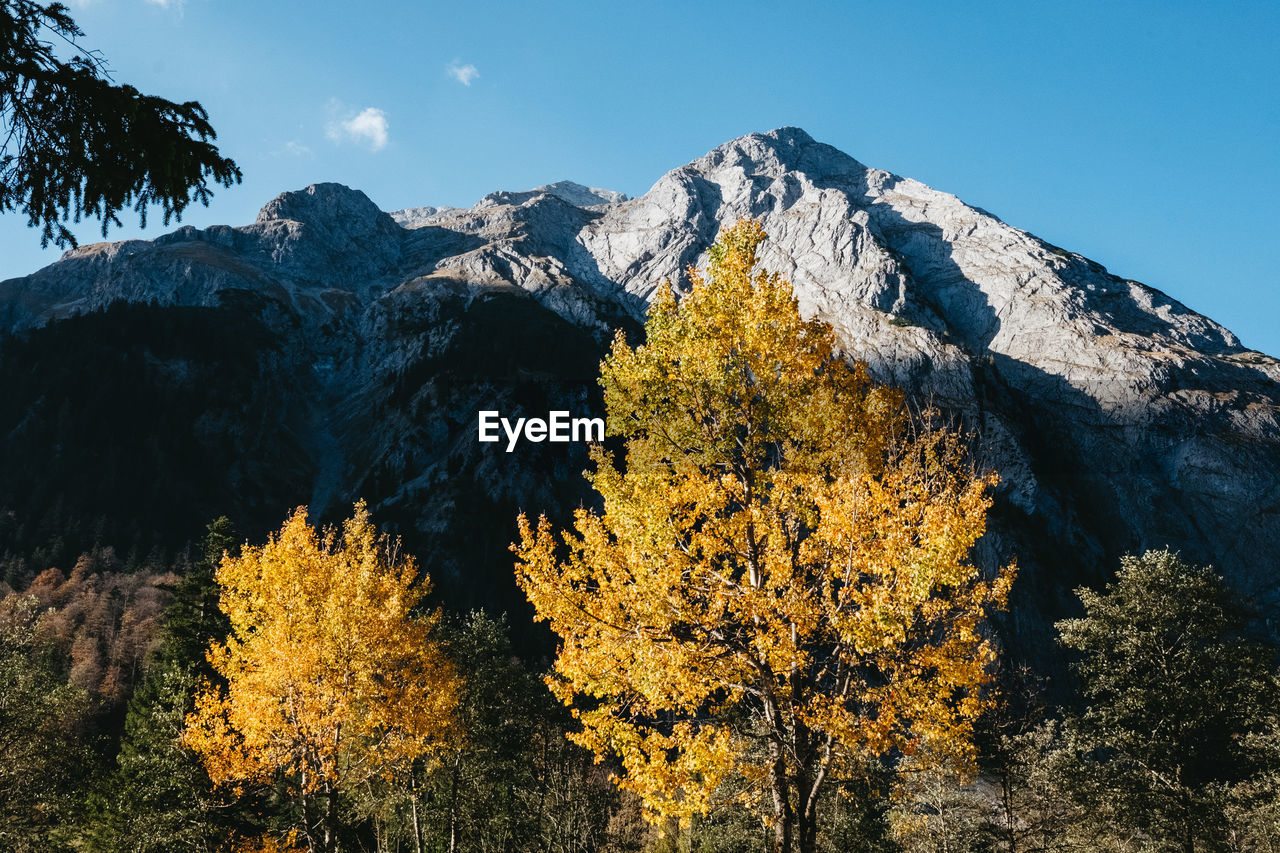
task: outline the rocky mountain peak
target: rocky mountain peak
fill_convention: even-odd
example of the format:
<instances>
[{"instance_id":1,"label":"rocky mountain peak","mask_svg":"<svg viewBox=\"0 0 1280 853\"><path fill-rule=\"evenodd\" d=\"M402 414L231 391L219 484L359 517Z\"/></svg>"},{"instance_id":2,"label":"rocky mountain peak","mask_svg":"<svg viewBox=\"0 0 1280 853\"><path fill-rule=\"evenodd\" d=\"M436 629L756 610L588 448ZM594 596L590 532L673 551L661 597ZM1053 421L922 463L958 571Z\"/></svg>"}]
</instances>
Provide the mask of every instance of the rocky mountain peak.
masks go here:
<instances>
[{"instance_id":1,"label":"rocky mountain peak","mask_svg":"<svg viewBox=\"0 0 1280 853\"><path fill-rule=\"evenodd\" d=\"M310 185L304 189L282 193L261 208L255 220L258 224L283 220L292 220L333 233L341 232L352 235L366 235L385 231L396 226L391 217L381 209L363 192L332 181Z\"/></svg>"},{"instance_id":2,"label":"rocky mountain peak","mask_svg":"<svg viewBox=\"0 0 1280 853\"><path fill-rule=\"evenodd\" d=\"M783 127L761 133L751 133L722 144L679 170L706 175L719 170L736 168L754 176L776 179L789 175L803 175L828 181L840 179L854 183L862 182L870 170L854 158L834 147L817 141L801 128Z\"/></svg>"},{"instance_id":3,"label":"rocky mountain peak","mask_svg":"<svg viewBox=\"0 0 1280 853\"><path fill-rule=\"evenodd\" d=\"M1003 527L986 540L986 561L1014 554L1045 597L1059 575L1074 584L1107 570L1123 552L1169 546L1224 570L1246 589L1275 593L1280 566L1280 361L1242 348L1231 332L1154 288L1115 275L1079 254L1051 244L945 192L864 164L796 128L781 128L732 140L664 175L638 199L562 180L523 192L493 192L471 208L419 207L385 215L362 192L323 183L278 196L246 227L183 228L155 241L89 247L33 275L0 283L0 334L123 301L216 306L228 291L253 291L299 328L298 375L315 375L328 400L357 401L314 446L325 448L326 495L356 494L367 471L377 470L384 505L403 508L404 524L437 531L449 525L445 515L411 517L439 481L465 485L457 470L472 471L477 488L509 492L521 507L526 482L474 445L474 409L493 407L491 388L572 374L584 401L598 365L598 346L619 326L635 328L659 287L684 288L688 265L701 263L721 228L746 216L759 217L768 235L760 262L792 280L802 312L831 323L842 351L924 402L943 406L979 436L981 462L1000 472ZM435 378L442 365L478 378L448 384L449 404ZM345 467L333 454L345 446L359 447L360 463Z\"/></svg>"},{"instance_id":4,"label":"rocky mountain peak","mask_svg":"<svg viewBox=\"0 0 1280 853\"><path fill-rule=\"evenodd\" d=\"M627 200L627 195L618 192L587 186L567 180L563 180L521 192L499 191L486 195L472 208L478 210L497 205L516 205L523 204L541 195L553 196L573 206L584 208L620 203Z\"/></svg>"}]
</instances>

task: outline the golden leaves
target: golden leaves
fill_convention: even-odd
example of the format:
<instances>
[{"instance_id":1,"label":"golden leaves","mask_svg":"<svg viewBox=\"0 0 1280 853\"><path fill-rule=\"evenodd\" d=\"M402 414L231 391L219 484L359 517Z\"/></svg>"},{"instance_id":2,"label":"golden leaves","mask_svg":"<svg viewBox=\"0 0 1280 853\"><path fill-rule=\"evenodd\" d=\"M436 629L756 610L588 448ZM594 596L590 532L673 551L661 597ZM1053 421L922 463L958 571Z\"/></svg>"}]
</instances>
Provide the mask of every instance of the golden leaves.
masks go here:
<instances>
[{"instance_id":1,"label":"golden leaves","mask_svg":"<svg viewBox=\"0 0 1280 853\"><path fill-rule=\"evenodd\" d=\"M425 579L417 584L413 560L396 555L396 543L378 534L362 501L341 529L319 532L309 525L305 508L298 508L264 547L245 547L240 558L224 557L216 576L222 592L220 605L230 618L232 631L225 644L213 644L208 658L227 686L203 685L184 733L184 742L201 756L215 784L234 785L268 779L281 772L296 779L303 792L355 782L388 772L397 764L429 752L451 732L459 687L451 663L431 637L438 615L422 618L413 614L429 588Z\"/></svg>"},{"instance_id":2,"label":"golden leaves","mask_svg":"<svg viewBox=\"0 0 1280 853\"><path fill-rule=\"evenodd\" d=\"M707 808L716 786L732 772L761 785L820 779L843 762L927 743L963 756L994 652L979 630L987 611L1003 605L1013 570L984 583L967 556L983 532L994 476L974 476L956 434L911 423L899 392L873 385L863 364L849 365L836 353L830 327L801 317L788 281L756 268L756 251L765 233L750 219L721 233L706 274L691 269L692 290L678 303L667 291L651 307L644 344L632 349L620 334L601 368L609 434L625 438L625 466L597 448L588 477L603 499L603 512L578 511L574 530L557 535L546 520L519 519L516 577L538 614L563 639L552 689L577 711L584 730L574 738L597 752L618 754L627 773L620 783L641 795L652 818L686 817ZM785 757L782 776L762 743Z\"/></svg>"}]
</instances>

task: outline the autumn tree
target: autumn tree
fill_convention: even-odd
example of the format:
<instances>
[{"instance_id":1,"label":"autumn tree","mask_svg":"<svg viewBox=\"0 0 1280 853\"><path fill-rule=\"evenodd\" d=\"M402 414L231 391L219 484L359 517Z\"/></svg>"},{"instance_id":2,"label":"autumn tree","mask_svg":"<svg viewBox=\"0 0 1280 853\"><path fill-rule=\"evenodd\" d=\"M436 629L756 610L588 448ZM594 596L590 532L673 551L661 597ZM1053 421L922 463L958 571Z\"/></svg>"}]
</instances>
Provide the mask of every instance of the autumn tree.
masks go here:
<instances>
[{"instance_id":1,"label":"autumn tree","mask_svg":"<svg viewBox=\"0 0 1280 853\"><path fill-rule=\"evenodd\" d=\"M759 223L747 220L725 231L712 248L707 273L691 270L692 288L680 301L667 291L651 307L644 344L633 348L619 334L601 368L609 434L626 443L622 464L597 446L588 478L603 499L602 511L578 510L575 530L556 535L545 516L535 526L521 515L516 577L538 613L562 639L551 686L582 722L574 738L600 755L616 754L624 768L618 783L642 797L651 820L686 819L705 812L731 786L767 818L775 853L815 850L819 798L834 778L864 767L869 757L915 753L947 757L954 765L972 761L971 724L981 709L993 649L980 630L985 614L1004 600L1011 572L984 582L967 557L984 528L994 477L974 475L956 434L911 423L900 394L872 384L864 365L847 363L836 350L829 325L801 318L788 281L757 268L756 253L765 235Z\"/></svg>"},{"instance_id":2,"label":"autumn tree","mask_svg":"<svg viewBox=\"0 0 1280 853\"><path fill-rule=\"evenodd\" d=\"M225 556L215 574L232 631L225 643L213 643L208 659L225 686L206 681L187 720L184 741L200 755L214 784L237 787L251 783L282 782L296 800L300 815L298 830L310 850L328 853L342 849L342 798L367 781L392 774L398 767L437 750L450 733L459 688L454 670L432 635L439 615L416 615L429 586L418 574L413 560L398 553L398 543L376 532L363 501L341 528L319 532L308 523L306 509L300 507L264 547L244 547L239 557Z\"/></svg>"},{"instance_id":3,"label":"autumn tree","mask_svg":"<svg viewBox=\"0 0 1280 853\"><path fill-rule=\"evenodd\" d=\"M50 647L39 636L39 603L35 596L9 595L0 601L0 852L21 853L66 849L57 842L69 823L83 783L83 769L92 765L92 754L84 730L92 707L86 692L69 684Z\"/></svg>"},{"instance_id":4,"label":"autumn tree","mask_svg":"<svg viewBox=\"0 0 1280 853\"><path fill-rule=\"evenodd\" d=\"M158 628L168 595L167 584L175 579L171 572L148 569L130 572L123 566L109 547L80 555L68 577L54 567L39 574L18 598L32 597L38 604L40 615L37 630L40 641L69 662L69 683L84 690L101 711L110 713L126 702L157 639Z\"/></svg>"}]
</instances>

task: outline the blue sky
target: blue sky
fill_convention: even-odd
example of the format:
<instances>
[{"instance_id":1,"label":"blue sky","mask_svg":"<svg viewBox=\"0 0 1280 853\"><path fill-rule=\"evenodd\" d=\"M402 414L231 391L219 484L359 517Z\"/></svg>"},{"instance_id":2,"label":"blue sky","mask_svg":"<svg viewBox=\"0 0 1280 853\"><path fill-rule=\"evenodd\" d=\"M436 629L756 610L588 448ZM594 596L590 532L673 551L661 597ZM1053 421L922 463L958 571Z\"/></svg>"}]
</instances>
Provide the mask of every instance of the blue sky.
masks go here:
<instances>
[{"instance_id":1,"label":"blue sky","mask_svg":"<svg viewBox=\"0 0 1280 853\"><path fill-rule=\"evenodd\" d=\"M245 170L244 184L217 193L210 208L189 210L185 224L246 224L274 194L318 181L338 181L363 190L384 209L430 204L468 206L493 189L524 189L564 178L639 195L664 173L735 136L795 124L869 165L919 179L1057 244L1094 258L1119 275L1147 282L1230 327L1249 346L1280 356L1280 6L1274 2L913 2L464 2L310 3L239 0L83 0L70 4L88 45L103 52L119 81L174 99L202 101L219 133L219 146ZM57 258L17 214L0 217L0 279L29 272ZM83 243L102 238L91 222L76 230ZM139 236L136 219L111 237ZM143 237L167 231L155 217Z\"/></svg>"}]
</instances>

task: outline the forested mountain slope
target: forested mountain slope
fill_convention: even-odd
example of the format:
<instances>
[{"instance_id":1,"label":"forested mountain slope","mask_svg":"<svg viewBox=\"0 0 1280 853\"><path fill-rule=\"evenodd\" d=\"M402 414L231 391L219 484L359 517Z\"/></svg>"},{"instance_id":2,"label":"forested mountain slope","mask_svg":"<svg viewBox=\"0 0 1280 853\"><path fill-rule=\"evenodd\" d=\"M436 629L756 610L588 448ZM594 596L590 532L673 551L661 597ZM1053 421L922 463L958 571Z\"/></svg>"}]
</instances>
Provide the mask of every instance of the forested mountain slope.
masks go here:
<instances>
[{"instance_id":1,"label":"forested mountain slope","mask_svg":"<svg viewBox=\"0 0 1280 853\"><path fill-rule=\"evenodd\" d=\"M762 262L792 279L804 313L830 321L849 357L868 361L875 375L953 413L976 434L981 460L1003 477L994 522L978 557L987 566L1015 554L1023 569L1010 618L1014 634L1036 635L1067 606L1071 586L1102 579L1122 553L1166 546L1218 567L1245 591L1272 598L1280 572L1280 362L1242 347L1229 331L1150 287L1111 275L1096 263L1039 239L945 193L864 165L793 127L737 139L666 175L636 200L564 182L525 192L495 192L470 209L425 207L385 214L360 192L330 183L280 195L246 227L182 228L157 240L87 245L29 276L0 283L0 549L53 560L108 538L119 548L180 545L216 513L230 513L257 540L299 502L338 515L363 495L379 521L393 522L454 604L518 608L507 549L519 507L564 516L588 497L580 477L587 455L581 444L480 444L476 439L477 410L537 416L554 409L599 414L595 377L602 349L617 327L636 335L649 300L669 280L679 287L722 227L746 216L760 217L769 236Z\"/></svg>"}]
</instances>

